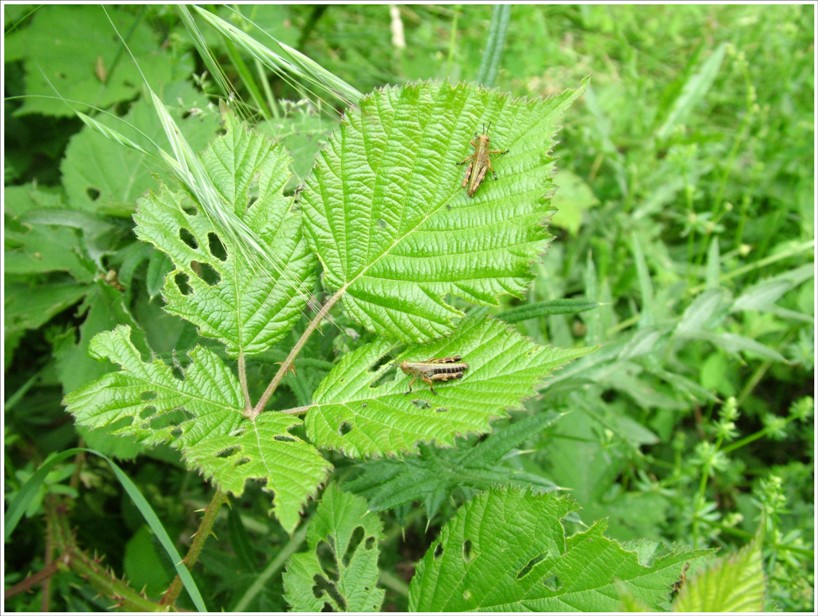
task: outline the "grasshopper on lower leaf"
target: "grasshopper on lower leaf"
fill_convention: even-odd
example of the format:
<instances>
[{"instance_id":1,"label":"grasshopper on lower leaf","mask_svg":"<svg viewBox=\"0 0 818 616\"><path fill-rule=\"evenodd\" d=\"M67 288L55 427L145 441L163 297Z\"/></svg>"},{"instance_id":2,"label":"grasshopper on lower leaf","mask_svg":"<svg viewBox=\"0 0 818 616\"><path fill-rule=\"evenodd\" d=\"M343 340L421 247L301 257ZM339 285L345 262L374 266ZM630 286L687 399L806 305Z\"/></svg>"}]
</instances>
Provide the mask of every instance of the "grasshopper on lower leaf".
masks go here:
<instances>
[{"instance_id":1,"label":"grasshopper on lower leaf","mask_svg":"<svg viewBox=\"0 0 818 616\"><path fill-rule=\"evenodd\" d=\"M441 358L433 358L420 362L403 361L400 365L401 370L407 375L412 377L407 394L411 392L413 383L419 378L428 384L432 393L437 394L433 386L434 382L444 382L454 379L460 379L468 368L468 364L461 361L462 356L457 355Z\"/></svg>"}]
</instances>

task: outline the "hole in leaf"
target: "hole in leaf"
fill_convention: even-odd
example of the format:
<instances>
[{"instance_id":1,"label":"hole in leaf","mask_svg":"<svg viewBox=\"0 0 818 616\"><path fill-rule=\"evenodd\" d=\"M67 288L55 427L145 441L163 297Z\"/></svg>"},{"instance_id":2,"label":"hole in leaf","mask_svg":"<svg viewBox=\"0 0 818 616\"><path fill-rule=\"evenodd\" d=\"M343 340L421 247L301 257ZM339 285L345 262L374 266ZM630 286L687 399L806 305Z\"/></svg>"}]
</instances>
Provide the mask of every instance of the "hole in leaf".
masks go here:
<instances>
[{"instance_id":1,"label":"hole in leaf","mask_svg":"<svg viewBox=\"0 0 818 616\"><path fill-rule=\"evenodd\" d=\"M363 526L357 526L353 532L346 550L342 558L342 562L345 567L348 567L355 551L363 540L365 532Z\"/></svg>"},{"instance_id":2,"label":"hole in leaf","mask_svg":"<svg viewBox=\"0 0 818 616\"><path fill-rule=\"evenodd\" d=\"M245 457L237 461L234 461L234 466L238 467L247 464L251 462L251 458Z\"/></svg>"},{"instance_id":3,"label":"hole in leaf","mask_svg":"<svg viewBox=\"0 0 818 616\"><path fill-rule=\"evenodd\" d=\"M321 610L322 613L328 613L335 612L333 608L329 603L325 602Z\"/></svg>"},{"instance_id":4,"label":"hole in leaf","mask_svg":"<svg viewBox=\"0 0 818 616\"><path fill-rule=\"evenodd\" d=\"M92 187L88 187L86 191L87 196L93 201L95 201L99 198L101 194L100 190L97 189Z\"/></svg>"},{"instance_id":5,"label":"hole in leaf","mask_svg":"<svg viewBox=\"0 0 818 616\"><path fill-rule=\"evenodd\" d=\"M373 362L368 369L371 372L376 372L381 369L384 365L388 363L392 360L391 356L387 354L380 357L374 362Z\"/></svg>"},{"instance_id":6,"label":"hole in leaf","mask_svg":"<svg viewBox=\"0 0 818 616\"><path fill-rule=\"evenodd\" d=\"M215 456L222 459L231 457L235 455L239 452L240 448L239 446L235 445L226 448L218 452Z\"/></svg>"},{"instance_id":7,"label":"hole in leaf","mask_svg":"<svg viewBox=\"0 0 818 616\"><path fill-rule=\"evenodd\" d=\"M143 408L139 415L140 419L147 419L151 417L157 413L156 406L148 405Z\"/></svg>"},{"instance_id":8,"label":"hole in leaf","mask_svg":"<svg viewBox=\"0 0 818 616\"><path fill-rule=\"evenodd\" d=\"M437 559L441 556L442 556L444 549L442 543L438 543L435 549L434 554L434 558Z\"/></svg>"},{"instance_id":9,"label":"hole in leaf","mask_svg":"<svg viewBox=\"0 0 818 616\"><path fill-rule=\"evenodd\" d=\"M560 579L556 575L552 575L543 579L542 584L548 589L552 591L559 591L562 585Z\"/></svg>"},{"instance_id":10,"label":"hole in leaf","mask_svg":"<svg viewBox=\"0 0 818 616\"><path fill-rule=\"evenodd\" d=\"M187 110L182 113L181 118L182 120L186 120L187 119L193 114L192 110Z\"/></svg>"},{"instance_id":11,"label":"hole in leaf","mask_svg":"<svg viewBox=\"0 0 818 616\"><path fill-rule=\"evenodd\" d=\"M179 232L179 236L182 241L188 246L193 249L198 249L198 243L196 239L192 233L188 230L184 228L180 228Z\"/></svg>"},{"instance_id":12,"label":"hole in leaf","mask_svg":"<svg viewBox=\"0 0 818 616\"><path fill-rule=\"evenodd\" d=\"M215 233L211 232L208 235L208 247L211 254L215 257L222 261L226 261L227 257L227 253L225 247L219 238Z\"/></svg>"},{"instance_id":13,"label":"hole in leaf","mask_svg":"<svg viewBox=\"0 0 818 616\"><path fill-rule=\"evenodd\" d=\"M526 576L534 567L545 559L545 555L541 554L530 559L526 565L519 571L516 577L519 580Z\"/></svg>"},{"instance_id":14,"label":"hole in leaf","mask_svg":"<svg viewBox=\"0 0 818 616\"><path fill-rule=\"evenodd\" d=\"M160 430L172 426L176 426L186 419L187 413L181 409L177 409L170 412L154 415L150 421L150 427L154 430Z\"/></svg>"},{"instance_id":15,"label":"hole in leaf","mask_svg":"<svg viewBox=\"0 0 818 616\"><path fill-rule=\"evenodd\" d=\"M183 272L178 272L174 278L174 281L179 290L181 294L186 296L191 294L193 291L189 283L188 275Z\"/></svg>"},{"instance_id":16,"label":"hole in leaf","mask_svg":"<svg viewBox=\"0 0 818 616\"><path fill-rule=\"evenodd\" d=\"M463 556L465 561L468 562L472 561L474 557L471 540L467 539L463 545Z\"/></svg>"},{"instance_id":17,"label":"hole in leaf","mask_svg":"<svg viewBox=\"0 0 818 616\"><path fill-rule=\"evenodd\" d=\"M189 216L193 217L198 215L198 209L191 201L185 200L182 205L182 211Z\"/></svg>"},{"instance_id":18,"label":"hole in leaf","mask_svg":"<svg viewBox=\"0 0 818 616\"><path fill-rule=\"evenodd\" d=\"M425 400L419 399L414 399L410 402L416 406L420 408L425 409L431 408L431 403Z\"/></svg>"},{"instance_id":19,"label":"hole in leaf","mask_svg":"<svg viewBox=\"0 0 818 616\"><path fill-rule=\"evenodd\" d=\"M353 427L350 423L345 421L339 427L338 431L341 436L345 436L347 434L352 431Z\"/></svg>"},{"instance_id":20,"label":"hole in leaf","mask_svg":"<svg viewBox=\"0 0 818 616\"><path fill-rule=\"evenodd\" d=\"M182 436L183 433L181 428L177 426L171 430L171 434L174 438L178 438Z\"/></svg>"},{"instance_id":21,"label":"hole in leaf","mask_svg":"<svg viewBox=\"0 0 818 616\"><path fill-rule=\"evenodd\" d=\"M387 225L386 221L384 219L380 218L378 218L377 221L378 226L382 228L385 228Z\"/></svg>"},{"instance_id":22,"label":"hole in leaf","mask_svg":"<svg viewBox=\"0 0 818 616\"><path fill-rule=\"evenodd\" d=\"M210 286L216 285L220 282L221 278L220 274L209 264L196 261L191 261L191 268L197 275L201 279Z\"/></svg>"},{"instance_id":23,"label":"hole in leaf","mask_svg":"<svg viewBox=\"0 0 818 616\"><path fill-rule=\"evenodd\" d=\"M373 536L369 536L366 541L365 545L365 549L370 550L374 548L375 544L375 537Z\"/></svg>"},{"instance_id":24,"label":"hole in leaf","mask_svg":"<svg viewBox=\"0 0 818 616\"><path fill-rule=\"evenodd\" d=\"M367 403L361 403L361 408L365 408L367 407Z\"/></svg>"},{"instance_id":25,"label":"hole in leaf","mask_svg":"<svg viewBox=\"0 0 818 616\"><path fill-rule=\"evenodd\" d=\"M438 413L445 413L449 411L449 408L445 407L438 407L434 410Z\"/></svg>"},{"instance_id":26,"label":"hole in leaf","mask_svg":"<svg viewBox=\"0 0 818 616\"><path fill-rule=\"evenodd\" d=\"M274 440L282 442L295 442L296 440L294 437L286 435L274 435Z\"/></svg>"},{"instance_id":27,"label":"hole in leaf","mask_svg":"<svg viewBox=\"0 0 818 616\"><path fill-rule=\"evenodd\" d=\"M146 391L142 393L140 397L142 401L146 401L156 399L157 395L158 394L154 391Z\"/></svg>"}]
</instances>

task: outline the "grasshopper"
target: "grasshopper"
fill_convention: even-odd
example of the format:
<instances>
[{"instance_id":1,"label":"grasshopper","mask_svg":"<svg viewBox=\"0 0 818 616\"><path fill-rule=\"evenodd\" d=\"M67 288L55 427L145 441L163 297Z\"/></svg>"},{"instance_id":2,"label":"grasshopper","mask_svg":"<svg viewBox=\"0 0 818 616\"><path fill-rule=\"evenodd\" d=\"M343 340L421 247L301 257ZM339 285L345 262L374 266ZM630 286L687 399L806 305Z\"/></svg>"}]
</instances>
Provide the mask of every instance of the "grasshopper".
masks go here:
<instances>
[{"instance_id":1,"label":"grasshopper","mask_svg":"<svg viewBox=\"0 0 818 616\"><path fill-rule=\"evenodd\" d=\"M475 139L470 141L470 145L475 149L473 153L458 164L464 164L469 162L462 184L462 188L467 188L467 195L472 198L484 179L487 171L491 171L494 179L498 179L491 163L491 154L505 154L510 150L493 150L489 148L490 141L485 124L481 135L475 134ZM490 129L490 122L488 126Z\"/></svg>"},{"instance_id":2,"label":"grasshopper","mask_svg":"<svg viewBox=\"0 0 818 616\"><path fill-rule=\"evenodd\" d=\"M401 370L406 374L412 377L407 394L412 391L412 384L419 378L429 385L431 392L436 395L433 385L435 381L445 382L452 379L460 379L468 368L467 363L460 361L462 356L457 355L443 358L432 358L422 362L417 362L403 361L400 365Z\"/></svg>"}]
</instances>

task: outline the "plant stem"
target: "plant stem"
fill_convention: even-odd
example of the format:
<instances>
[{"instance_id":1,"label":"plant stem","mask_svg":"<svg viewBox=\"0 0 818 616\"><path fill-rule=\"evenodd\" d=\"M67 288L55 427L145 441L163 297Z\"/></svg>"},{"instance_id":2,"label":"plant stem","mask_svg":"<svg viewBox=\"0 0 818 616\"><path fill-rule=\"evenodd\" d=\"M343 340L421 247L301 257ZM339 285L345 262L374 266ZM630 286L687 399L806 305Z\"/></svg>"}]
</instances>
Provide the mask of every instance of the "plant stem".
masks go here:
<instances>
[{"instance_id":1,"label":"plant stem","mask_svg":"<svg viewBox=\"0 0 818 616\"><path fill-rule=\"evenodd\" d=\"M262 395L258 403L248 414L249 420L254 420L262 411L281 381L290 369L296 357L306 343L310 336L335 304L340 300L345 292L346 287L342 287L333 295L329 298L309 324L286 358L281 364L280 368Z\"/></svg>"},{"instance_id":2,"label":"plant stem","mask_svg":"<svg viewBox=\"0 0 818 616\"><path fill-rule=\"evenodd\" d=\"M301 526L292 536L290 540L264 570L259 574L254 582L245 592L232 609L233 612L241 612L246 611L248 606L253 600L264 588L272 577L283 568L288 559L302 544L306 536L309 525L309 519L302 521Z\"/></svg>"},{"instance_id":3,"label":"plant stem","mask_svg":"<svg viewBox=\"0 0 818 616\"><path fill-rule=\"evenodd\" d=\"M192 543L183 561L188 570L192 570L204 546L212 531L213 526L222 505L227 502L227 495L218 489L206 508L198 529L194 534ZM177 575L162 597L159 603L163 606L173 605L183 589L182 579Z\"/></svg>"},{"instance_id":4,"label":"plant stem","mask_svg":"<svg viewBox=\"0 0 818 616\"><path fill-rule=\"evenodd\" d=\"M245 407L244 411L245 415L249 414L252 409L252 403L250 399L249 391L247 382L246 367L246 362L244 354L240 353L238 357L238 370L240 383L244 399Z\"/></svg>"}]
</instances>

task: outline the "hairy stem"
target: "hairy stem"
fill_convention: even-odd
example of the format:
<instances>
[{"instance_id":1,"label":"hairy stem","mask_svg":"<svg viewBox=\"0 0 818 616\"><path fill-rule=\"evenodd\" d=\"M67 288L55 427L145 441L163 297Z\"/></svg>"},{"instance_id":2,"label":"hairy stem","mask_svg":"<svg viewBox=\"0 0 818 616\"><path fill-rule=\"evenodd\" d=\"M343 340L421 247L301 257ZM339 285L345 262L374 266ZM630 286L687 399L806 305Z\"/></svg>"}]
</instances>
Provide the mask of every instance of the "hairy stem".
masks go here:
<instances>
[{"instance_id":1,"label":"hairy stem","mask_svg":"<svg viewBox=\"0 0 818 616\"><path fill-rule=\"evenodd\" d=\"M192 570L211 532L218 513L222 505L227 502L227 495L218 489L205 509L204 514L188 551L183 560L188 570ZM166 606L173 605L183 588L181 577L177 575L160 600L160 605Z\"/></svg>"},{"instance_id":2,"label":"hairy stem","mask_svg":"<svg viewBox=\"0 0 818 616\"><path fill-rule=\"evenodd\" d=\"M345 292L346 288L342 287L333 295L326 302L309 324L286 358L261 397L258 403L248 414L248 418L253 420L261 413L278 386L292 366L295 359L311 335L331 309L342 297Z\"/></svg>"}]
</instances>

